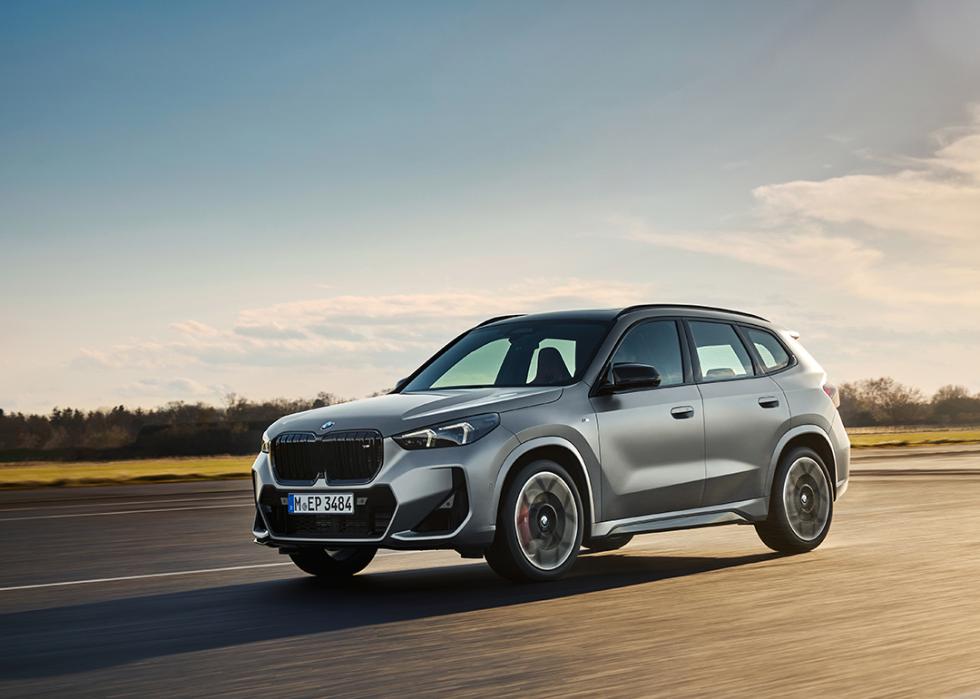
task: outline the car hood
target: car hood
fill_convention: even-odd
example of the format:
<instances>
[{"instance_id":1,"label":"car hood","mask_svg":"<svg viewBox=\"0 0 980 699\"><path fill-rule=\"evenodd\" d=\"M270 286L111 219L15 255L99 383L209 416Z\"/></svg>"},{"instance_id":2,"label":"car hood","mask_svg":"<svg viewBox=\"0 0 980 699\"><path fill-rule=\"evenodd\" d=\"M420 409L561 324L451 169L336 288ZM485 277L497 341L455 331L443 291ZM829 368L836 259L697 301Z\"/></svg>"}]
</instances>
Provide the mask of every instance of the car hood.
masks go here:
<instances>
[{"instance_id":1,"label":"car hood","mask_svg":"<svg viewBox=\"0 0 980 699\"><path fill-rule=\"evenodd\" d=\"M386 437L414 429L476 414L508 411L547 403L557 400L562 394L561 387L522 387L514 388L460 389L391 394L329 406L286 416L275 422L267 431L270 439L284 432L305 431L320 433L326 429L335 430L376 429ZM327 422L335 423L324 428Z\"/></svg>"}]
</instances>

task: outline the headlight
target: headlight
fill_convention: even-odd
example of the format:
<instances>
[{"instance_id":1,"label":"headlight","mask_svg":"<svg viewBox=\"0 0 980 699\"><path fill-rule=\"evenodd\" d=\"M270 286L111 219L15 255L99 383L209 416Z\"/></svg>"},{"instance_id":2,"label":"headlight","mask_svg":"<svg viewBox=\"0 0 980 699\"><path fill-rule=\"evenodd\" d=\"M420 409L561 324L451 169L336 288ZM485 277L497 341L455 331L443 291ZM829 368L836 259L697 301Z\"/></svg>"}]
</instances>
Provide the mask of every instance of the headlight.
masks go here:
<instances>
[{"instance_id":1,"label":"headlight","mask_svg":"<svg viewBox=\"0 0 980 699\"><path fill-rule=\"evenodd\" d=\"M479 440L500 424L499 414L491 413L453 421L398 435L393 438L398 445L409 450L467 445Z\"/></svg>"},{"instance_id":2,"label":"headlight","mask_svg":"<svg viewBox=\"0 0 980 699\"><path fill-rule=\"evenodd\" d=\"M265 453L269 453L271 448L271 441L267 435L263 433L261 444L261 452Z\"/></svg>"}]
</instances>

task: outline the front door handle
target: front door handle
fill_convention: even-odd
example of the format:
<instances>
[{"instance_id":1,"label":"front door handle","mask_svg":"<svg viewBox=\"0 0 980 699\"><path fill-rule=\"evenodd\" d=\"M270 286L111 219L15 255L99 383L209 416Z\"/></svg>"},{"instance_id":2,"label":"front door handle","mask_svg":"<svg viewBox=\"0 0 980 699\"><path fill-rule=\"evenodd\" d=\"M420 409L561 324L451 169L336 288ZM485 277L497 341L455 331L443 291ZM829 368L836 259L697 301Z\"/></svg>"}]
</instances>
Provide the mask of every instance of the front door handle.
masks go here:
<instances>
[{"instance_id":1,"label":"front door handle","mask_svg":"<svg viewBox=\"0 0 980 699\"><path fill-rule=\"evenodd\" d=\"M763 396L758 399L759 405L764 408L775 408L779 406L779 400L774 396Z\"/></svg>"},{"instance_id":2,"label":"front door handle","mask_svg":"<svg viewBox=\"0 0 980 699\"><path fill-rule=\"evenodd\" d=\"M671 415L676 419L686 419L694 416L694 408L691 406L677 406L670 410Z\"/></svg>"}]
</instances>

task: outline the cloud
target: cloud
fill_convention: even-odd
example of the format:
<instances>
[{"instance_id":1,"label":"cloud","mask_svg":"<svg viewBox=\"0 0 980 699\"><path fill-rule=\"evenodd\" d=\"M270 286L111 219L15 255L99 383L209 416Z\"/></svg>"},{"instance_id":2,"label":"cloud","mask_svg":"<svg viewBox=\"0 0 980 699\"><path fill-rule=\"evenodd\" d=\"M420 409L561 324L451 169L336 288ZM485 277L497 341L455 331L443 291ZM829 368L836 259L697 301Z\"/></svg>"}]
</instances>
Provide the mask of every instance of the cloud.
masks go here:
<instances>
[{"instance_id":1,"label":"cloud","mask_svg":"<svg viewBox=\"0 0 980 699\"><path fill-rule=\"evenodd\" d=\"M168 340L140 339L106 348L83 348L75 362L80 366L96 366L107 369L136 368L162 370L193 366L224 366L271 367L277 366L392 367L405 371L461 331L489 317L513 313L587 307L615 307L652 299L652 285L566 279L520 283L497 289L402 294L362 295L336 295L241 310L223 329L191 320L170 324L177 337Z\"/></svg>"},{"instance_id":2,"label":"cloud","mask_svg":"<svg viewBox=\"0 0 980 699\"><path fill-rule=\"evenodd\" d=\"M193 399L210 398L227 395L230 391L229 387L225 385L207 385L189 378L174 377L165 379L155 378L141 379L118 389L117 394L124 397L160 397L168 399Z\"/></svg>"},{"instance_id":3,"label":"cloud","mask_svg":"<svg viewBox=\"0 0 980 699\"><path fill-rule=\"evenodd\" d=\"M927 240L951 239L976 243L980 237L980 108L974 108L972 121L967 127L945 130L935 135L940 144L931 157L919 159L905 158L908 167L886 174L854 174L817 181L796 181L760 186L752 192L763 214L775 224L805 220L834 224L861 224L886 232L903 234Z\"/></svg>"}]
</instances>

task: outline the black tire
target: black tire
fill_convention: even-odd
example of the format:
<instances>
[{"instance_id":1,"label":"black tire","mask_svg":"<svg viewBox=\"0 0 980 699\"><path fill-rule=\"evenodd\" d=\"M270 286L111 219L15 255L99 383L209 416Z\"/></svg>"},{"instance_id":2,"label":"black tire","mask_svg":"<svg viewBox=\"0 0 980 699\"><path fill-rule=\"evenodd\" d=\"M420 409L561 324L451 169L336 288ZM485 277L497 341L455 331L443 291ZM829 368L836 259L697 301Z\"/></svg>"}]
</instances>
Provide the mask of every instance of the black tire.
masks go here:
<instances>
[{"instance_id":1,"label":"black tire","mask_svg":"<svg viewBox=\"0 0 980 699\"><path fill-rule=\"evenodd\" d=\"M767 520L754 525L760 538L765 545L778 552L791 554L808 552L819 546L828 534L833 516L834 495L829 472L821 457L812 449L803 447L794 449L782 457L774 477Z\"/></svg>"},{"instance_id":2,"label":"black tire","mask_svg":"<svg viewBox=\"0 0 980 699\"><path fill-rule=\"evenodd\" d=\"M304 547L289 555L295 565L305 572L326 581L340 582L348 579L365 568L373 559L377 551L377 547L348 547L333 549L329 549L314 547Z\"/></svg>"},{"instance_id":3,"label":"black tire","mask_svg":"<svg viewBox=\"0 0 980 699\"><path fill-rule=\"evenodd\" d=\"M563 576L573 565L582 542L585 525L582 501L574 481L563 467L553 461L539 460L523 466L510 482L501 498L494 542L486 552L486 559L493 570L503 577L519 582L538 582L556 580Z\"/></svg>"},{"instance_id":4,"label":"black tire","mask_svg":"<svg viewBox=\"0 0 980 699\"><path fill-rule=\"evenodd\" d=\"M627 545L633 539L633 535L628 534L618 535L609 536L584 543L584 554L606 552L620 549Z\"/></svg>"}]
</instances>

